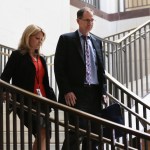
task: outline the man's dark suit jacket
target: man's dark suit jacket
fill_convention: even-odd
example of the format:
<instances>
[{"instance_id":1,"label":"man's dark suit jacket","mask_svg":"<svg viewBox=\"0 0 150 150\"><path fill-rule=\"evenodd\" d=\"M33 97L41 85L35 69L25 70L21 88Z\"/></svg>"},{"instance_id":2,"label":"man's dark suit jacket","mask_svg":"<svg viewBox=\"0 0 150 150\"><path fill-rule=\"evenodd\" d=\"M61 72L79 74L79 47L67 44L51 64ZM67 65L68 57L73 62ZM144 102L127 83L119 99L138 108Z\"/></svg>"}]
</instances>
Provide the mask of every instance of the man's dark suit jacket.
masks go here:
<instances>
[{"instance_id":1,"label":"man's dark suit jacket","mask_svg":"<svg viewBox=\"0 0 150 150\"><path fill-rule=\"evenodd\" d=\"M60 36L57 46L55 56L54 63L54 67L55 75L59 90L59 102L64 103L65 105L64 94L65 94L72 91L74 87L78 88L79 87L83 87L84 85L86 69L85 65L83 52L78 31L75 31L75 32L64 34ZM96 51L97 60L98 72L97 70L99 83L100 91L100 95L105 94L106 90L106 83L104 74L105 74L103 66L102 46L102 42L98 39L95 36L91 35L91 39L93 46L94 47Z\"/></svg>"},{"instance_id":2,"label":"man's dark suit jacket","mask_svg":"<svg viewBox=\"0 0 150 150\"><path fill-rule=\"evenodd\" d=\"M12 80L12 84L19 87L31 92L34 92L34 85L36 73L36 70L31 58L28 53L26 54L21 54L19 50L15 50L17 51L13 51L6 65L2 74L1 75L1 79L7 82L9 82L11 78ZM56 100L56 98L52 88L49 86L49 82L47 68L46 63L43 57L40 56L45 72L45 75L43 81L44 86L46 94L46 97L52 100Z\"/></svg>"}]
</instances>

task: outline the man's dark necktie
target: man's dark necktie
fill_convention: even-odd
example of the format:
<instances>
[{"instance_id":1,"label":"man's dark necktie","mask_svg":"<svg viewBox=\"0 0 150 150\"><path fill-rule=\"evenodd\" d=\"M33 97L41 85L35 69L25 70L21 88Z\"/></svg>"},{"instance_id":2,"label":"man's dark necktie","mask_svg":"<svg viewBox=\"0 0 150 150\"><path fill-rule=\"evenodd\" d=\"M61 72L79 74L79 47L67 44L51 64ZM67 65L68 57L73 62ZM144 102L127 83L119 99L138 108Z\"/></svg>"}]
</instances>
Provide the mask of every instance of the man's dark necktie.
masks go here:
<instances>
[{"instance_id":1,"label":"man's dark necktie","mask_svg":"<svg viewBox=\"0 0 150 150\"><path fill-rule=\"evenodd\" d=\"M84 39L84 52L85 56L86 70L86 83L89 84L91 83L91 60L89 59L91 59L89 46L87 38L88 40L88 37L87 36L83 36L82 34L82 38Z\"/></svg>"}]
</instances>

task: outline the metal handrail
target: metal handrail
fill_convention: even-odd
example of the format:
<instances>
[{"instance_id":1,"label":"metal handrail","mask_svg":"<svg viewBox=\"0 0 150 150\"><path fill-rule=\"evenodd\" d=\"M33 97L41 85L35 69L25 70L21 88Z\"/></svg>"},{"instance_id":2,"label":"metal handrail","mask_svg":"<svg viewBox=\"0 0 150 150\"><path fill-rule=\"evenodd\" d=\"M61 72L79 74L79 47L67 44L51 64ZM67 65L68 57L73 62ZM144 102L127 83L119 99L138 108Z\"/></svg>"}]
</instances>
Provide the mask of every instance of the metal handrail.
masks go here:
<instances>
[{"instance_id":1,"label":"metal handrail","mask_svg":"<svg viewBox=\"0 0 150 150\"><path fill-rule=\"evenodd\" d=\"M136 28L123 37L115 42L118 43L118 44L122 42L123 41L128 38L136 32L138 31L145 26L150 23L150 20L148 20L148 21L141 25Z\"/></svg>"},{"instance_id":2,"label":"metal handrail","mask_svg":"<svg viewBox=\"0 0 150 150\"><path fill-rule=\"evenodd\" d=\"M128 93L128 95L134 99L139 103L150 110L150 106L149 106L143 102L141 98L134 93L124 86L114 78L106 71L105 74L106 78L112 82L116 84L114 85L116 85L122 90L126 93ZM122 108L123 107L131 113L133 114L141 120L145 121L149 126L150 124L150 122L140 116L136 113L135 113L130 109L124 105L122 104L118 101L116 101L118 100L111 95L112 94L107 93L109 97L110 97L115 101L121 104ZM6 53L0 52L0 54L7 56L9 56L11 55ZM53 57L54 57L54 54L53 54L49 56L46 56L46 59ZM47 63L47 64L49 67L55 65L52 63Z\"/></svg>"},{"instance_id":3,"label":"metal handrail","mask_svg":"<svg viewBox=\"0 0 150 150\"><path fill-rule=\"evenodd\" d=\"M136 101L142 105L150 110L150 106L146 104L142 101L142 98L137 95L123 85L119 82L107 72L105 70L105 74L107 75L105 75L108 80L112 82L117 86L120 88L118 89L122 89L121 90L125 92L123 93L129 93L127 94L131 96L130 97L134 98Z\"/></svg>"},{"instance_id":4,"label":"metal handrail","mask_svg":"<svg viewBox=\"0 0 150 150\"><path fill-rule=\"evenodd\" d=\"M3 52L0 52L0 55L9 56L11 55Z\"/></svg>"},{"instance_id":5,"label":"metal handrail","mask_svg":"<svg viewBox=\"0 0 150 150\"><path fill-rule=\"evenodd\" d=\"M150 141L150 135L147 133L142 132L137 130L131 129L133 128L122 126L124 125L119 125L110 121L104 119L78 110L67 106L53 101L43 97L41 97L29 92L15 86L9 84L1 80L0 81L1 88L3 87L10 92L23 95L27 97L29 97L29 99L34 99L35 101L43 103L43 102L47 104L45 105L49 105L56 110L60 110L64 112L69 112L73 113L78 116L88 120L97 122L97 123L102 125L107 126L110 128L114 129L118 129L122 131L127 134L133 135L143 139L148 140ZM126 149L124 144L121 143L117 141L114 141L114 146L121 148L122 148ZM112 145L113 148L113 146L111 140L115 140L113 139L108 139L103 137L102 139L104 144L105 143ZM90 133L90 139L94 139L98 141L99 141L99 136L101 135L95 135L97 134ZM49 118L49 120L55 123L56 122L55 115L54 118L52 117ZM76 131L74 126L69 125L68 128ZM65 127L65 126L64 122L58 121L61 126ZM78 130L81 132L86 133L87 131L80 129ZM133 147L129 145L128 144L128 149L133 149ZM0 138L0 146L2 143L2 138ZM26 110L29 110L29 108L26 108ZM60 132L56 133L54 134L60 134L58 133ZM127 136L123 137L126 138L127 138ZM2 128L0 129L1 131L2 129ZM2 123L1 121L0 124ZM36 112L35 110L34 112ZM41 113L40 115L42 115ZM23 133L22 134L23 136Z\"/></svg>"}]
</instances>

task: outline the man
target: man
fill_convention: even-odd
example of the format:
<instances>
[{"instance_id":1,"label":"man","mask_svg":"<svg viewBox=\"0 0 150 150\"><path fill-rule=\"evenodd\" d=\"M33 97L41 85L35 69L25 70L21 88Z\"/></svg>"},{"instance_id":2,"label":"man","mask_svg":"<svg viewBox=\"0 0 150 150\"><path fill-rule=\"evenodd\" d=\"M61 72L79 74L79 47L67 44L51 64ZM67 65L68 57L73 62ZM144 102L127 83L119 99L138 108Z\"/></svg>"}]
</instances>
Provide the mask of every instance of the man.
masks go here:
<instances>
[{"instance_id":1,"label":"man","mask_svg":"<svg viewBox=\"0 0 150 150\"><path fill-rule=\"evenodd\" d=\"M74 32L61 35L58 42L55 55L54 63L54 67L55 75L59 90L59 102L75 108L95 115L100 113L101 107L101 103L102 101L106 102L107 99L106 94L106 83L104 74L105 74L103 66L102 44L101 41L94 36L90 34L90 32L93 26L94 18L94 14L92 10L88 7L84 7L77 12L77 22L79 26L78 30ZM74 132L70 132L69 143L71 150L77 150L77 146ZM69 123L74 125L75 121L74 116L70 114ZM86 124L85 120L80 120L80 128L82 124L86 130ZM92 150L96 149L96 144L95 146L93 141ZM85 143L82 149L87 150ZM62 149L65 150L65 141ZM92 127L92 128L94 132L94 128Z\"/></svg>"}]
</instances>

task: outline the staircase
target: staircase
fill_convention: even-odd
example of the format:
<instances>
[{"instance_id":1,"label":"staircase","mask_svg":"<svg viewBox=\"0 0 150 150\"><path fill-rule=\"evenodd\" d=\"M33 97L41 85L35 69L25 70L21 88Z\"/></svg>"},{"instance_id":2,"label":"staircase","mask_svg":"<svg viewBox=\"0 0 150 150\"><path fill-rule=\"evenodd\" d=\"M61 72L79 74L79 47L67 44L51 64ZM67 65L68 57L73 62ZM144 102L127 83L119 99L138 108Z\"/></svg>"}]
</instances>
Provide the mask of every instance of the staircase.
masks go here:
<instances>
[{"instance_id":1,"label":"staircase","mask_svg":"<svg viewBox=\"0 0 150 150\"><path fill-rule=\"evenodd\" d=\"M138 37L142 36L142 42L144 40L143 39L147 39L146 41L150 39L148 26L150 25L150 21L148 22L147 22L142 26L132 31L127 35L122 38L126 41L117 42L113 42L102 39L105 46L104 50L106 55L105 59L106 63L106 68L112 76L116 75L116 79L121 83L125 85L129 90L127 91L123 90L118 84L114 84L117 82L112 82L112 79L107 75L106 75L108 83L109 83L109 88L110 88L108 92L112 94L114 98L116 98L126 105L134 111L135 111L134 105L136 102L136 106L141 105L143 104L137 102L140 98L131 94L129 91L130 90L135 92L135 93L140 95L142 97L144 92L144 95L149 92L149 86L142 86L149 83L150 83L150 79L148 75L148 72L146 72L146 68L148 70L145 65L144 71L147 73L143 74L139 74L141 78L136 78L135 69L134 72L130 72L132 67L130 66L125 66L125 62L123 65L123 68L121 68L121 66L118 67L117 63L121 64L120 60L118 56L122 56L122 52L120 53L121 50L123 50L123 55L124 55L126 51L126 57L131 55L131 51L129 51L131 47L134 48L132 44L134 40L132 39L134 34L135 36L137 33L139 29L141 31L139 32ZM55 150L55 126L53 122L52 124L52 137L50 142L50 146L51 150ZM52 66L48 66L48 67L50 71L50 80L53 85L51 86L54 88L56 93L57 93L57 86L55 82L53 71ZM10 115L10 150L13 150L13 128L11 124L12 120L12 112ZM17 149L19 150L21 149L20 138L20 121L17 117L17 125L18 129L17 134ZM60 148L61 148L64 138L64 127L59 126L59 132ZM28 150L28 131L26 127L24 127L25 132L24 143L24 150ZM3 140L4 146L4 150L6 150L6 122L5 120L6 116L5 109L4 110L4 126L3 124L4 130L4 142ZM139 125L139 121L136 120L136 123L131 121L136 119L131 119L129 124L126 120L127 124L127 127L130 127L134 129L134 125L138 123ZM62 111L60 111L59 114L59 121L63 121L64 119L64 115ZM139 107L135 110L144 118L145 118L142 113L137 110L141 107ZM119 70L121 69L128 69L127 72L127 77L125 77L126 73L125 71L121 72L123 70ZM128 76L132 74L133 73L134 74L136 79L132 79L132 76ZM149 126L143 129L147 131L148 133L149 131ZM132 59L127 60L129 59L124 58L124 61L132 61ZM117 48L112 50L114 50L115 51L110 51L109 47L113 48ZM145 61L141 60L140 61L145 63L146 64L145 60L147 60L146 56L144 60ZM150 119L150 113L146 114L148 115L147 119ZM52 111L50 116L54 116L54 112ZM147 45L145 47L149 50L149 46L146 42ZM130 119L132 115L130 113L128 119ZM142 69L142 65L140 66L140 72ZM4 109L6 104L2 104ZM133 44L135 44L140 41L138 40ZM32 141L34 141L34 137L32 137ZM144 42L141 43L141 47L142 46ZM51 64L54 62L47 62ZM144 108L148 110L147 112L149 112L148 108ZM50 59L51 60L53 60L51 56ZM136 62L132 63L136 65ZM110 68L110 65L112 65L112 68ZM49 60L49 59L47 56L47 60ZM2 59L3 60L8 60L6 59ZM147 105L150 102L148 101ZM130 43L131 41L131 45L130 47ZM128 44L127 46L124 44ZM129 113L128 111L125 112ZM143 30L144 27L144 32ZM4 64L6 63L5 61ZM143 93L138 93L141 92Z\"/></svg>"}]
</instances>

